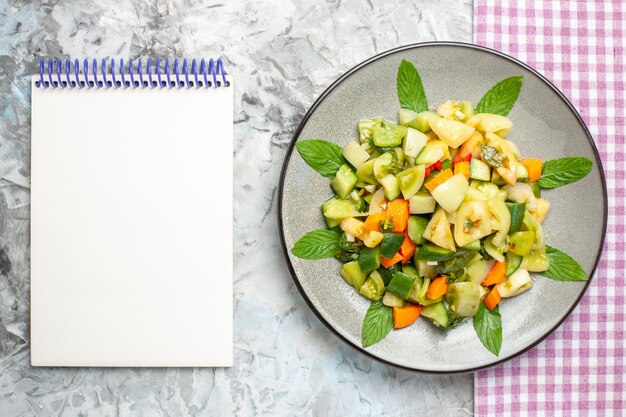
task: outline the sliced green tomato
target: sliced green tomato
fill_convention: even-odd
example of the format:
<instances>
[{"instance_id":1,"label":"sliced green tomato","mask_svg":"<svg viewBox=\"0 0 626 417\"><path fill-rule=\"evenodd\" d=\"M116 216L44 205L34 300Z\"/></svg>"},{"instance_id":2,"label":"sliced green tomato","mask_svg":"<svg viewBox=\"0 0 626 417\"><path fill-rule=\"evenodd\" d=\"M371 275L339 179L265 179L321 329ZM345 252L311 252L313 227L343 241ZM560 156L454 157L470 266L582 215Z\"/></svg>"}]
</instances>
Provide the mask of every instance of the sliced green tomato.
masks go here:
<instances>
[{"instance_id":1,"label":"sliced green tomato","mask_svg":"<svg viewBox=\"0 0 626 417\"><path fill-rule=\"evenodd\" d=\"M483 181L490 181L491 175L491 168L485 163L477 158L472 158L470 162L470 178Z\"/></svg>"},{"instance_id":2,"label":"sliced green tomato","mask_svg":"<svg viewBox=\"0 0 626 417\"><path fill-rule=\"evenodd\" d=\"M462 174L457 174L435 188L435 189L430 192L437 202L445 211L450 212L456 211L463 201L469 185L466 177Z\"/></svg>"},{"instance_id":3,"label":"sliced green tomato","mask_svg":"<svg viewBox=\"0 0 626 417\"><path fill-rule=\"evenodd\" d=\"M506 185L506 181L502 178L496 169L494 169L492 170L491 179L491 183L492 183L498 186L502 186Z\"/></svg>"},{"instance_id":4,"label":"sliced green tomato","mask_svg":"<svg viewBox=\"0 0 626 417\"><path fill-rule=\"evenodd\" d=\"M427 226L423 234L423 237L438 246L451 251L455 251L456 249L450 225L445 212L443 209L439 209L433 216Z\"/></svg>"},{"instance_id":5,"label":"sliced green tomato","mask_svg":"<svg viewBox=\"0 0 626 417\"><path fill-rule=\"evenodd\" d=\"M416 118L418 113L414 111L407 109L401 108L399 111L398 116L399 124L404 126L408 126L415 127L410 124L414 122Z\"/></svg>"},{"instance_id":6,"label":"sliced green tomato","mask_svg":"<svg viewBox=\"0 0 626 417\"><path fill-rule=\"evenodd\" d=\"M427 143L422 149L418 155L415 160L415 165L422 165L429 166L435 163L444 157L444 151L437 145L433 146Z\"/></svg>"},{"instance_id":7,"label":"sliced green tomato","mask_svg":"<svg viewBox=\"0 0 626 417\"><path fill-rule=\"evenodd\" d=\"M446 261L452 258L455 252L435 245L429 244L425 244L420 248L417 260L434 262Z\"/></svg>"},{"instance_id":8,"label":"sliced green tomato","mask_svg":"<svg viewBox=\"0 0 626 417\"><path fill-rule=\"evenodd\" d=\"M443 118L438 119L434 119L429 122L431 128L437 135L443 141L452 148L456 148L463 144L467 140L471 137L475 129L474 128L456 120L452 120Z\"/></svg>"},{"instance_id":9,"label":"sliced green tomato","mask_svg":"<svg viewBox=\"0 0 626 417\"><path fill-rule=\"evenodd\" d=\"M483 244L485 251L494 259L499 262L505 262L505 258L504 254L508 249L508 244L505 243L501 245L494 245L493 240L494 236L490 236L485 239Z\"/></svg>"},{"instance_id":10,"label":"sliced green tomato","mask_svg":"<svg viewBox=\"0 0 626 417\"><path fill-rule=\"evenodd\" d=\"M358 261L351 261L343 265L340 271L341 275L348 284L354 286L358 290L362 286L366 279L367 275L361 269Z\"/></svg>"},{"instance_id":11,"label":"sliced green tomato","mask_svg":"<svg viewBox=\"0 0 626 417\"><path fill-rule=\"evenodd\" d=\"M508 209L509 209L511 220L509 231L509 233L514 233L519 231L521 227L526 209L526 203L510 203L506 203Z\"/></svg>"},{"instance_id":12,"label":"sliced green tomato","mask_svg":"<svg viewBox=\"0 0 626 417\"><path fill-rule=\"evenodd\" d=\"M404 198L408 199L417 193L422 186L424 179L425 169L425 165L417 165L401 172L396 175L397 180L401 191Z\"/></svg>"},{"instance_id":13,"label":"sliced green tomato","mask_svg":"<svg viewBox=\"0 0 626 417\"><path fill-rule=\"evenodd\" d=\"M375 126L372 130L372 139L374 144L379 147L395 147L401 145L404 135L399 135L401 134L397 130L392 128L386 124L383 126Z\"/></svg>"},{"instance_id":14,"label":"sliced green tomato","mask_svg":"<svg viewBox=\"0 0 626 417\"><path fill-rule=\"evenodd\" d=\"M514 253L509 250L505 256L506 260L505 261L505 276L508 277L512 275L520 266L522 262L523 257Z\"/></svg>"},{"instance_id":15,"label":"sliced green tomato","mask_svg":"<svg viewBox=\"0 0 626 417\"><path fill-rule=\"evenodd\" d=\"M538 221L526 210L524 216L523 225L523 229L535 232L535 240L532 246L532 250L539 249L544 249L546 245L545 238L545 234L542 226L540 222Z\"/></svg>"},{"instance_id":16,"label":"sliced green tomato","mask_svg":"<svg viewBox=\"0 0 626 417\"><path fill-rule=\"evenodd\" d=\"M505 131L510 130L512 126L512 122L507 117L499 115L486 113L480 113L476 115L480 117L480 121L475 128L480 131L486 132L490 132L497 133L495 132Z\"/></svg>"},{"instance_id":17,"label":"sliced green tomato","mask_svg":"<svg viewBox=\"0 0 626 417\"><path fill-rule=\"evenodd\" d=\"M339 168L336 174L335 178L331 182L331 187L333 190L340 198L345 199L351 192L358 181L357 177L350 167L346 163Z\"/></svg>"},{"instance_id":18,"label":"sliced green tomato","mask_svg":"<svg viewBox=\"0 0 626 417\"><path fill-rule=\"evenodd\" d=\"M361 166L371 157L355 140L351 140L344 146L342 150L342 154L347 161L354 167L358 169Z\"/></svg>"},{"instance_id":19,"label":"sliced green tomato","mask_svg":"<svg viewBox=\"0 0 626 417\"><path fill-rule=\"evenodd\" d=\"M491 225L493 229L498 231L493 237L493 244L497 247L503 245L509 231L511 220L511 215L504 201L494 198L487 202L488 209L494 219Z\"/></svg>"},{"instance_id":20,"label":"sliced green tomato","mask_svg":"<svg viewBox=\"0 0 626 417\"><path fill-rule=\"evenodd\" d=\"M446 143L444 141L435 139L433 140L431 139L427 144L427 146L436 148L440 149L443 153L443 156L441 157L442 163L443 165L444 160L449 159L451 158L450 149Z\"/></svg>"},{"instance_id":21,"label":"sliced green tomato","mask_svg":"<svg viewBox=\"0 0 626 417\"><path fill-rule=\"evenodd\" d=\"M385 286L381 276L377 271L373 271L362 286L360 287L359 292L360 294L369 299L374 301L379 300L382 296L385 290Z\"/></svg>"},{"instance_id":22,"label":"sliced green tomato","mask_svg":"<svg viewBox=\"0 0 626 417\"><path fill-rule=\"evenodd\" d=\"M415 159L425 145L426 145L427 139L426 135L418 130L409 127L406 136L404 139L403 149L406 156L410 159Z\"/></svg>"},{"instance_id":23,"label":"sliced green tomato","mask_svg":"<svg viewBox=\"0 0 626 417\"><path fill-rule=\"evenodd\" d=\"M387 258L391 258L397 253L401 246L405 238L404 234L385 233L382 241L381 248L381 255Z\"/></svg>"},{"instance_id":24,"label":"sliced green tomato","mask_svg":"<svg viewBox=\"0 0 626 417\"><path fill-rule=\"evenodd\" d=\"M528 171L525 166L518 161L516 161L517 163L517 180L521 182L526 182L529 180L529 176Z\"/></svg>"},{"instance_id":25,"label":"sliced green tomato","mask_svg":"<svg viewBox=\"0 0 626 417\"><path fill-rule=\"evenodd\" d=\"M334 220L338 222L333 226L328 227L336 227L342 219L352 217L360 215L359 214L355 207L355 203L351 201L347 200L343 200L336 197L332 197L332 198L326 201L322 206L323 213L325 217L330 220Z\"/></svg>"},{"instance_id":26,"label":"sliced green tomato","mask_svg":"<svg viewBox=\"0 0 626 417\"><path fill-rule=\"evenodd\" d=\"M529 184L519 182L512 186L508 184L501 189L507 193L507 199L510 201L520 203L526 203L528 210L532 211L536 209L536 197L535 197L531 187Z\"/></svg>"},{"instance_id":27,"label":"sliced green tomato","mask_svg":"<svg viewBox=\"0 0 626 417\"><path fill-rule=\"evenodd\" d=\"M412 122L411 127L413 127L424 133L431 131L430 122L434 120L441 118L438 114L429 111L425 111L417 114L414 121Z\"/></svg>"},{"instance_id":28,"label":"sliced green tomato","mask_svg":"<svg viewBox=\"0 0 626 417\"><path fill-rule=\"evenodd\" d=\"M551 205L551 203L544 199L538 198L536 200L537 205L536 210L531 212L531 214L540 224L544 224L543 223Z\"/></svg>"},{"instance_id":29,"label":"sliced green tomato","mask_svg":"<svg viewBox=\"0 0 626 417\"><path fill-rule=\"evenodd\" d=\"M536 250L532 250L525 256L523 258L521 265L521 267L529 271L534 272L541 272L546 271L549 267L549 259L546 253L545 249L540 249Z\"/></svg>"},{"instance_id":30,"label":"sliced green tomato","mask_svg":"<svg viewBox=\"0 0 626 417\"><path fill-rule=\"evenodd\" d=\"M371 139L372 135L372 129L376 126L381 126L384 121L380 118L370 119L360 120L357 125L359 133L361 143L367 143Z\"/></svg>"},{"instance_id":31,"label":"sliced green tomato","mask_svg":"<svg viewBox=\"0 0 626 417\"><path fill-rule=\"evenodd\" d=\"M518 255L523 256L528 254L532 248L533 244L535 240L535 231L521 231L513 233L509 236L509 251Z\"/></svg>"},{"instance_id":32,"label":"sliced green tomato","mask_svg":"<svg viewBox=\"0 0 626 417\"><path fill-rule=\"evenodd\" d=\"M384 177L390 174L395 175L403 169L404 155L402 149L396 148L383 154L374 160L373 171L375 178L379 180Z\"/></svg>"},{"instance_id":33,"label":"sliced green tomato","mask_svg":"<svg viewBox=\"0 0 626 417\"><path fill-rule=\"evenodd\" d=\"M532 280L527 270L523 268L519 268L519 269L504 281L496 285L497 290L501 297L506 298L515 296L520 294L531 288L533 284Z\"/></svg>"},{"instance_id":34,"label":"sliced green tomato","mask_svg":"<svg viewBox=\"0 0 626 417\"><path fill-rule=\"evenodd\" d=\"M481 285L471 282L456 282L448 285L448 290L445 299L450 310L459 316L464 317L470 317L475 315L482 300Z\"/></svg>"},{"instance_id":35,"label":"sliced green tomato","mask_svg":"<svg viewBox=\"0 0 626 417\"><path fill-rule=\"evenodd\" d=\"M436 201L431 195L427 194L419 194L419 193L409 198L409 210L411 214L421 214L434 213L436 205Z\"/></svg>"},{"instance_id":36,"label":"sliced green tomato","mask_svg":"<svg viewBox=\"0 0 626 417\"><path fill-rule=\"evenodd\" d=\"M380 182L383 187L384 191L385 198L390 201L395 199L399 196L401 191L399 186L398 181L394 175L390 174L380 179Z\"/></svg>"},{"instance_id":37,"label":"sliced green tomato","mask_svg":"<svg viewBox=\"0 0 626 417\"><path fill-rule=\"evenodd\" d=\"M471 202L465 202L460 205L456 213L456 218L455 222L454 235L455 240L458 246L465 246L472 242L476 241L488 235L492 232L490 215L487 203L480 201L473 201Z\"/></svg>"},{"instance_id":38,"label":"sliced green tomato","mask_svg":"<svg viewBox=\"0 0 626 417\"><path fill-rule=\"evenodd\" d=\"M495 263L495 260L485 260L481 259L471 263L471 264L467 266L465 272L467 280L476 284L482 283Z\"/></svg>"},{"instance_id":39,"label":"sliced green tomato","mask_svg":"<svg viewBox=\"0 0 626 417\"><path fill-rule=\"evenodd\" d=\"M409 295L406 300L409 302L414 303L419 303L418 298L420 291L422 288L424 281L422 277L416 276L415 281Z\"/></svg>"},{"instance_id":40,"label":"sliced green tomato","mask_svg":"<svg viewBox=\"0 0 626 417\"><path fill-rule=\"evenodd\" d=\"M426 239L422 236L429 222L429 219L419 216L410 216L408 222L408 226L407 230L409 238L416 244L422 244L426 242Z\"/></svg>"},{"instance_id":41,"label":"sliced green tomato","mask_svg":"<svg viewBox=\"0 0 626 417\"><path fill-rule=\"evenodd\" d=\"M366 184L377 185L378 181L374 175L374 164L376 160L372 159L364 163L357 169L356 174L359 181Z\"/></svg>"},{"instance_id":42,"label":"sliced green tomato","mask_svg":"<svg viewBox=\"0 0 626 417\"><path fill-rule=\"evenodd\" d=\"M479 201L486 202L488 199L483 193L477 190L477 189L470 186L466 192L466 194L464 198L464 201L468 202L473 201Z\"/></svg>"},{"instance_id":43,"label":"sliced green tomato","mask_svg":"<svg viewBox=\"0 0 626 417\"><path fill-rule=\"evenodd\" d=\"M463 121L466 121L470 119L474 114L474 109L471 102L467 100L463 100L461 104L460 111L463 113L465 117L464 117Z\"/></svg>"},{"instance_id":44,"label":"sliced green tomato","mask_svg":"<svg viewBox=\"0 0 626 417\"><path fill-rule=\"evenodd\" d=\"M401 307L405 305L404 300L393 293L389 291L386 291L381 302L385 305L389 307Z\"/></svg>"},{"instance_id":45,"label":"sliced green tomato","mask_svg":"<svg viewBox=\"0 0 626 417\"><path fill-rule=\"evenodd\" d=\"M393 277L388 285L387 290L392 292L401 298L406 300L411 292L415 281L415 277L401 272L396 271L393 275Z\"/></svg>"},{"instance_id":46,"label":"sliced green tomato","mask_svg":"<svg viewBox=\"0 0 626 417\"><path fill-rule=\"evenodd\" d=\"M368 273L375 270L380 267L380 252L377 247L371 248L365 248L361 249L358 260L359 266L364 273Z\"/></svg>"},{"instance_id":47,"label":"sliced green tomato","mask_svg":"<svg viewBox=\"0 0 626 417\"><path fill-rule=\"evenodd\" d=\"M448 314L447 310L442 302L438 302L431 305L426 306L421 310L421 315L430 319L436 324L444 328L444 329L448 327L449 323Z\"/></svg>"}]
</instances>

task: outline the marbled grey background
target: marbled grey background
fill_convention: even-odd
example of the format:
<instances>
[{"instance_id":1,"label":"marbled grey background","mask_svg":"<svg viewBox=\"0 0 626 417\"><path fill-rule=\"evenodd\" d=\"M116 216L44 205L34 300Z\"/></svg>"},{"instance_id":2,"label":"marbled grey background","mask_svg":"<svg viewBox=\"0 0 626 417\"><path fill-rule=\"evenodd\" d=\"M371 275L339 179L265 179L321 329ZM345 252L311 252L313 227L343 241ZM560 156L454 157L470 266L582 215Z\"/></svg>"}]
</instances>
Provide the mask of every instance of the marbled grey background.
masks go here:
<instances>
[{"instance_id":1,"label":"marbled grey background","mask_svg":"<svg viewBox=\"0 0 626 417\"><path fill-rule=\"evenodd\" d=\"M280 252L274 200L284 151L307 108L328 85L347 69L375 54L400 45L429 40L471 40L472 1L391 1L247 0L219 3L208 1L56 1L34 2L0 0L0 416L299 416L463 416L472 414L472 376L429 376L410 373L379 364L347 347L324 328L304 303L291 280ZM228 369L68 369L32 368L29 364L29 208L28 203L30 99L29 74L35 72L40 56L115 58L160 57L208 57L222 54L237 79L235 95L235 286L235 366Z\"/></svg>"}]
</instances>

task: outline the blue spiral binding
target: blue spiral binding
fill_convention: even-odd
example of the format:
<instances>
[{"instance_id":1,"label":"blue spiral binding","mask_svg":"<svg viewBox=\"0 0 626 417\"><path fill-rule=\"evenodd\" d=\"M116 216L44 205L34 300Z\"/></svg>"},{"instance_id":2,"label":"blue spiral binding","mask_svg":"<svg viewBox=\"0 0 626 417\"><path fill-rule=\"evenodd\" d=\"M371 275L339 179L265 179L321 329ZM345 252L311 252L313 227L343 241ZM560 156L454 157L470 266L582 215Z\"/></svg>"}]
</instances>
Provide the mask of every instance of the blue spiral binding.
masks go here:
<instances>
[{"instance_id":1,"label":"blue spiral binding","mask_svg":"<svg viewBox=\"0 0 626 417\"><path fill-rule=\"evenodd\" d=\"M202 88L230 86L222 59L209 59L208 64L205 59L201 59L199 66L196 59L192 59L189 66L187 59L183 59L181 66L178 59L174 59L172 69L169 59L165 59L164 64L160 59L156 60L153 71L153 61L148 57L145 69L142 64L142 58L138 59L136 68L131 58L127 63L120 59L116 68L116 59L111 59L108 66L106 60L102 58L99 70L97 60L93 59L90 67L88 58L82 60L82 69L78 59L72 61L66 58L62 66L62 59L41 59L39 65L39 76L35 84L37 88L85 88L89 89L112 88ZM147 74L147 81L143 76ZM139 80L134 77L138 76Z\"/></svg>"}]
</instances>

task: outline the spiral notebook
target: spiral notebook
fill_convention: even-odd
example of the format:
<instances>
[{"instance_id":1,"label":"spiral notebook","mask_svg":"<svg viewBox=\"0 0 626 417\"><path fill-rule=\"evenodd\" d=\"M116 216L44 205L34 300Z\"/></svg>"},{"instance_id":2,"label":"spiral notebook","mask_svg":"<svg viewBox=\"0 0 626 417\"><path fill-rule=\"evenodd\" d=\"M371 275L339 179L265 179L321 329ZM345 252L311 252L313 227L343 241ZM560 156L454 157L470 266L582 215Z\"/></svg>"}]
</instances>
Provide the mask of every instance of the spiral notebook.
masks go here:
<instances>
[{"instance_id":1,"label":"spiral notebook","mask_svg":"<svg viewBox=\"0 0 626 417\"><path fill-rule=\"evenodd\" d=\"M37 366L230 366L232 362L232 231L233 78L226 73L221 60L177 61L50 61L40 64L40 74L32 77L31 214L31 364Z\"/></svg>"}]
</instances>

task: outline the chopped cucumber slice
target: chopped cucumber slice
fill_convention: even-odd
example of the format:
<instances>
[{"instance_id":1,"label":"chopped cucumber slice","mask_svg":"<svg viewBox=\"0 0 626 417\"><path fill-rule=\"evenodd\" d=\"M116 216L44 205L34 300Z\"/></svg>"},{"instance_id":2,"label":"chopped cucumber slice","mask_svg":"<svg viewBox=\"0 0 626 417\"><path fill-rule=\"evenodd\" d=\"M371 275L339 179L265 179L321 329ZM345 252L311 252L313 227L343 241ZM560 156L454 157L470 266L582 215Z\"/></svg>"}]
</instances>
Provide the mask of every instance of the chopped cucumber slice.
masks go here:
<instances>
[{"instance_id":1,"label":"chopped cucumber slice","mask_svg":"<svg viewBox=\"0 0 626 417\"><path fill-rule=\"evenodd\" d=\"M535 241L535 231L520 231L513 233L509 236L509 251L513 253L521 256L525 256L530 252Z\"/></svg>"},{"instance_id":2,"label":"chopped cucumber slice","mask_svg":"<svg viewBox=\"0 0 626 417\"><path fill-rule=\"evenodd\" d=\"M489 182L491 178L491 168L484 162L477 158L472 158L470 162L470 178L473 179Z\"/></svg>"},{"instance_id":3,"label":"chopped cucumber slice","mask_svg":"<svg viewBox=\"0 0 626 417\"><path fill-rule=\"evenodd\" d=\"M357 216L360 214L356 209L355 204L351 201L340 199L336 197L333 197L322 204L322 208L324 216L328 223L331 219L334 226L329 225L329 228L336 227L342 219Z\"/></svg>"},{"instance_id":4,"label":"chopped cucumber slice","mask_svg":"<svg viewBox=\"0 0 626 417\"><path fill-rule=\"evenodd\" d=\"M520 231L526 209L526 203L511 203L507 202L506 204L511 216L511 221L509 229L509 233L514 233Z\"/></svg>"},{"instance_id":5,"label":"chopped cucumber slice","mask_svg":"<svg viewBox=\"0 0 626 417\"><path fill-rule=\"evenodd\" d=\"M366 247L361 249L359 256L358 262L361 269L364 273L368 273L375 270L380 267L380 252L377 247L371 248Z\"/></svg>"},{"instance_id":6,"label":"chopped cucumber slice","mask_svg":"<svg viewBox=\"0 0 626 417\"><path fill-rule=\"evenodd\" d=\"M439 205L447 212L453 212L458 209L461 204L462 203L469 185L467 180L463 174L456 174L435 188L431 193Z\"/></svg>"},{"instance_id":7,"label":"chopped cucumber slice","mask_svg":"<svg viewBox=\"0 0 626 417\"><path fill-rule=\"evenodd\" d=\"M342 154L347 161L354 167L358 169L360 167L371 157L356 141L352 140L345 145L342 150Z\"/></svg>"},{"instance_id":8,"label":"chopped cucumber slice","mask_svg":"<svg viewBox=\"0 0 626 417\"><path fill-rule=\"evenodd\" d=\"M418 155L415 160L416 165L423 164L421 165L429 166L440 160L444 155L444 151L437 146L431 146L430 144L426 144L422 149Z\"/></svg>"},{"instance_id":9,"label":"chopped cucumber slice","mask_svg":"<svg viewBox=\"0 0 626 417\"><path fill-rule=\"evenodd\" d=\"M394 125L386 122L384 126L375 126L372 130L372 138L373 142L376 146L384 148L389 147L395 147L401 145L403 139L406 135L407 128L403 126Z\"/></svg>"},{"instance_id":10,"label":"chopped cucumber slice","mask_svg":"<svg viewBox=\"0 0 626 417\"><path fill-rule=\"evenodd\" d=\"M414 160L418 155L422 149L426 144L428 139L425 134L415 129L408 128L407 134L404 140L404 144L403 148L405 155Z\"/></svg>"},{"instance_id":11,"label":"chopped cucumber slice","mask_svg":"<svg viewBox=\"0 0 626 417\"><path fill-rule=\"evenodd\" d=\"M384 267L379 267L377 270L381 276L385 285L386 286L387 286L393 277L394 270L387 269Z\"/></svg>"},{"instance_id":12,"label":"chopped cucumber slice","mask_svg":"<svg viewBox=\"0 0 626 417\"><path fill-rule=\"evenodd\" d=\"M491 181L492 183L498 186L502 186L507 184L505 180L502 177L497 171L498 170L494 169L492 170Z\"/></svg>"},{"instance_id":13,"label":"chopped cucumber slice","mask_svg":"<svg viewBox=\"0 0 626 417\"><path fill-rule=\"evenodd\" d=\"M465 117L464 117L463 121L466 121L470 119L474 114L474 109L471 102L467 100L463 100L460 107L460 111L464 114Z\"/></svg>"},{"instance_id":14,"label":"chopped cucumber slice","mask_svg":"<svg viewBox=\"0 0 626 417\"><path fill-rule=\"evenodd\" d=\"M419 274L416 267L412 265L408 264L406 264L402 266L402 272L406 274L417 278L418 276L419 278Z\"/></svg>"},{"instance_id":15,"label":"chopped cucumber slice","mask_svg":"<svg viewBox=\"0 0 626 417\"><path fill-rule=\"evenodd\" d=\"M457 148L472 136L475 129L462 122L455 120L441 118L432 120L429 123L431 128L437 135L441 139L450 147Z\"/></svg>"},{"instance_id":16,"label":"chopped cucumber slice","mask_svg":"<svg viewBox=\"0 0 626 417\"><path fill-rule=\"evenodd\" d=\"M401 172L396 175L396 178L398 181L400 189L404 198L408 199L417 193L422 186L424 179L425 173L425 169L424 165L417 165Z\"/></svg>"},{"instance_id":17,"label":"chopped cucumber slice","mask_svg":"<svg viewBox=\"0 0 626 417\"><path fill-rule=\"evenodd\" d=\"M393 277L388 286L387 290L394 293L403 299L407 299L407 298L411 292L411 290L415 281L415 277L401 272L396 271L393 275Z\"/></svg>"},{"instance_id":18,"label":"chopped cucumber slice","mask_svg":"<svg viewBox=\"0 0 626 417\"><path fill-rule=\"evenodd\" d=\"M418 244L422 244L426 242L426 239L422 236L429 222L429 219L419 216L410 216L408 222L408 233L409 237L414 243Z\"/></svg>"},{"instance_id":19,"label":"chopped cucumber slice","mask_svg":"<svg viewBox=\"0 0 626 417\"><path fill-rule=\"evenodd\" d=\"M400 147L385 153L374 160L373 171L375 178L379 180L390 174L394 175L403 170L404 154Z\"/></svg>"},{"instance_id":20,"label":"chopped cucumber slice","mask_svg":"<svg viewBox=\"0 0 626 417\"><path fill-rule=\"evenodd\" d=\"M357 177L360 182L367 184L373 185L377 185L378 182L374 174L374 166L376 159L373 159L366 162L359 167L356 172Z\"/></svg>"},{"instance_id":21,"label":"chopped cucumber slice","mask_svg":"<svg viewBox=\"0 0 626 417\"><path fill-rule=\"evenodd\" d=\"M360 120L357 125L359 133L361 143L367 143L372 137L372 129L376 126L382 125L383 120L379 118L374 118L376 119L372 119Z\"/></svg>"},{"instance_id":22,"label":"chopped cucumber slice","mask_svg":"<svg viewBox=\"0 0 626 417\"><path fill-rule=\"evenodd\" d=\"M481 247L480 240L476 240L474 241L469 243L462 247L465 249L473 251L480 251Z\"/></svg>"},{"instance_id":23,"label":"chopped cucumber slice","mask_svg":"<svg viewBox=\"0 0 626 417\"><path fill-rule=\"evenodd\" d=\"M357 176L347 164L343 164L339 169L335 177L331 182L331 187L340 198L345 199L350 193L352 191L358 180Z\"/></svg>"},{"instance_id":24,"label":"chopped cucumber slice","mask_svg":"<svg viewBox=\"0 0 626 417\"><path fill-rule=\"evenodd\" d=\"M546 253L545 249L539 249L535 250L531 250L526 256L524 256L520 267L532 272L541 272L546 271L549 267L549 259Z\"/></svg>"},{"instance_id":25,"label":"chopped cucumber slice","mask_svg":"<svg viewBox=\"0 0 626 417\"><path fill-rule=\"evenodd\" d=\"M448 327L449 322L448 317L448 312L442 302L440 302L427 306L425 306L420 314L430 319L436 324L444 328L444 329Z\"/></svg>"},{"instance_id":26,"label":"chopped cucumber slice","mask_svg":"<svg viewBox=\"0 0 626 417\"><path fill-rule=\"evenodd\" d=\"M517 181L526 182L529 180L529 174L527 168L522 164L518 161L516 161L517 163Z\"/></svg>"},{"instance_id":27,"label":"chopped cucumber slice","mask_svg":"<svg viewBox=\"0 0 626 417\"><path fill-rule=\"evenodd\" d=\"M367 275L361 269L358 261L351 261L343 265L340 272L341 275L348 284L354 286L358 290L362 286L366 279Z\"/></svg>"},{"instance_id":28,"label":"chopped cucumber slice","mask_svg":"<svg viewBox=\"0 0 626 417\"><path fill-rule=\"evenodd\" d=\"M418 256L418 260L429 261L446 261L452 258L454 254L454 252L450 250L442 248L438 246L430 244L424 244L420 249Z\"/></svg>"},{"instance_id":29,"label":"chopped cucumber slice","mask_svg":"<svg viewBox=\"0 0 626 417\"><path fill-rule=\"evenodd\" d=\"M536 198L540 198L541 196L541 189L537 181L534 182L530 183L532 191Z\"/></svg>"},{"instance_id":30,"label":"chopped cucumber slice","mask_svg":"<svg viewBox=\"0 0 626 417\"><path fill-rule=\"evenodd\" d=\"M381 246L381 255L387 258L391 258L397 253L401 246L405 238L404 234L386 233L383 238Z\"/></svg>"},{"instance_id":31,"label":"chopped cucumber slice","mask_svg":"<svg viewBox=\"0 0 626 417\"><path fill-rule=\"evenodd\" d=\"M359 292L363 296L373 301L378 300L382 297L385 287L383 280L378 271L373 271L362 286L360 287Z\"/></svg>"},{"instance_id":32,"label":"chopped cucumber slice","mask_svg":"<svg viewBox=\"0 0 626 417\"><path fill-rule=\"evenodd\" d=\"M506 260L505 261L505 276L508 277L512 275L520 266L522 262L523 257L512 252L508 251L505 256Z\"/></svg>"},{"instance_id":33,"label":"chopped cucumber slice","mask_svg":"<svg viewBox=\"0 0 626 417\"><path fill-rule=\"evenodd\" d=\"M471 282L456 282L448 285L448 291L445 297L445 299L450 310L459 316L464 317L470 317L475 315L482 300L481 285Z\"/></svg>"},{"instance_id":34,"label":"chopped cucumber slice","mask_svg":"<svg viewBox=\"0 0 626 417\"><path fill-rule=\"evenodd\" d=\"M380 183L382 184L384 191L385 198L390 201L396 199L401 193L398 181L394 175L390 174L380 179Z\"/></svg>"},{"instance_id":35,"label":"chopped cucumber slice","mask_svg":"<svg viewBox=\"0 0 626 417\"><path fill-rule=\"evenodd\" d=\"M400 307L404 306L404 300L393 293L388 291L386 291L381 302L385 305L389 307Z\"/></svg>"},{"instance_id":36,"label":"chopped cucumber slice","mask_svg":"<svg viewBox=\"0 0 626 417\"><path fill-rule=\"evenodd\" d=\"M496 196L499 191L498 186L492 183L488 182L478 181L474 180L472 183L472 187L475 188L487 197L487 199L491 199Z\"/></svg>"},{"instance_id":37,"label":"chopped cucumber slice","mask_svg":"<svg viewBox=\"0 0 626 417\"><path fill-rule=\"evenodd\" d=\"M431 195L419 193L409 198L409 210L411 214L421 214L434 213L436 205L436 201Z\"/></svg>"},{"instance_id":38,"label":"chopped cucumber slice","mask_svg":"<svg viewBox=\"0 0 626 417\"><path fill-rule=\"evenodd\" d=\"M466 275L466 280L474 283L478 284L482 283L495 263L495 260L485 260L482 259L475 261L466 267L465 273Z\"/></svg>"}]
</instances>

